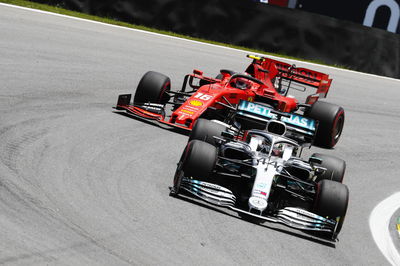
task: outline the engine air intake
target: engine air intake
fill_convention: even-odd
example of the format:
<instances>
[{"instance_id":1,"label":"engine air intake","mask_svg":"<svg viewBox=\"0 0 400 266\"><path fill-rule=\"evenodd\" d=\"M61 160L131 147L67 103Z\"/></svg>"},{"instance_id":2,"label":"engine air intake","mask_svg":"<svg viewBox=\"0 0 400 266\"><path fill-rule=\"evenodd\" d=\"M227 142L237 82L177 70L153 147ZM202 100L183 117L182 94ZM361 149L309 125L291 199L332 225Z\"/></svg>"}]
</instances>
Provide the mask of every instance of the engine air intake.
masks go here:
<instances>
[{"instance_id":1,"label":"engine air intake","mask_svg":"<svg viewBox=\"0 0 400 266\"><path fill-rule=\"evenodd\" d=\"M267 125L266 130L271 133L282 136L283 135L285 134L286 130L286 125L282 122L274 120L270 120Z\"/></svg>"}]
</instances>

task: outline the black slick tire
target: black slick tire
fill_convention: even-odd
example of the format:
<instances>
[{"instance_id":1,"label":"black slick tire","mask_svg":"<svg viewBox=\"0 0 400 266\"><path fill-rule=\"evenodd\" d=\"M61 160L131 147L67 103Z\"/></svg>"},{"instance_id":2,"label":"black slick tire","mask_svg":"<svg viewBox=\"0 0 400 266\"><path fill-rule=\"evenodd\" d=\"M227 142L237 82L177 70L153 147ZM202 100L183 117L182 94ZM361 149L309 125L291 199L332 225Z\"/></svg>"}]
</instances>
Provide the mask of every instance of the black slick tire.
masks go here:
<instances>
[{"instance_id":1,"label":"black slick tire","mask_svg":"<svg viewBox=\"0 0 400 266\"><path fill-rule=\"evenodd\" d=\"M320 122L319 123L314 144L321 147L326 148L332 148L336 145L339 140L342 133L344 124L345 116L344 109L337 105L320 101L316 101L306 113L306 117L307 116L316 120Z\"/></svg>"},{"instance_id":2,"label":"black slick tire","mask_svg":"<svg viewBox=\"0 0 400 266\"><path fill-rule=\"evenodd\" d=\"M335 181L341 183L343 182L343 180L346 168L346 162L343 160L339 158L332 156L318 153L314 153L311 157L315 157L321 159L322 163L317 165L327 169L324 173L319 175L315 182L317 182L324 179Z\"/></svg>"},{"instance_id":3,"label":"black slick tire","mask_svg":"<svg viewBox=\"0 0 400 266\"><path fill-rule=\"evenodd\" d=\"M216 164L217 160L217 148L210 144L199 140L190 140L185 149L185 153L183 159L183 170L185 177L187 177L207 181L210 177Z\"/></svg>"},{"instance_id":4,"label":"black slick tire","mask_svg":"<svg viewBox=\"0 0 400 266\"><path fill-rule=\"evenodd\" d=\"M221 133L226 130L226 126L223 125L212 121L201 118L196 121L196 122L193 127L192 131L189 137L189 141L192 140L200 140L208 143L215 146L216 144L214 137L214 136L219 137L221 137Z\"/></svg>"},{"instance_id":5,"label":"black slick tire","mask_svg":"<svg viewBox=\"0 0 400 266\"><path fill-rule=\"evenodd\" d=\"M336 227L331 237L335 239L341 230L346 214L348 206L349 196L349 191L347 186L343 184L334 181L328 180L322 180L317 183L317 192L315 197L314 208L314 212L319 215L325 217L329 217L329 218L337 221Z\"/></svg>"},{"instance_id":6,"label":"black slick tire","mask_svg":"<svg viewBox=\"0 0 400 266\"><path fill-rule=\"evenodd\" d=\"M171 85L170 78L160 73L152 71L148 71L150 72L145 73L141 79L136 90L134 98L134 104L139 104L150 103L164 104L169 101L169 96L167 92L170 91Z\"/></svg>"}]
</instances>

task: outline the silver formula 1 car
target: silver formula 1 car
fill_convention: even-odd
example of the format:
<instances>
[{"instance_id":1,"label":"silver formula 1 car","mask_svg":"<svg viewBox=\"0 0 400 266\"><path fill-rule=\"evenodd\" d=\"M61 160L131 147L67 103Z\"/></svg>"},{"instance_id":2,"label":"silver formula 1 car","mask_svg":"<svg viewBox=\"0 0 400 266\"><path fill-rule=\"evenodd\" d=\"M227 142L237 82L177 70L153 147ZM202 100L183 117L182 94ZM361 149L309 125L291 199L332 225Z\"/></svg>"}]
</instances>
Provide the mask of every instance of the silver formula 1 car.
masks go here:
<instances>
[{"instance_id":1,"label":"silver formula 1 car","mask_svg":"<svg viewBox=\"0 0 400 266\"><path fill-rule=\"evenodd\" d=\"M194 127L192 134L178 164L170 194L174 196L183 193L197 197L211 204L228 208L236 212L243 218L256 223L269 222L279 223L293 228L320 232L335 240L342 227L348 206L349 192L347 186L342 183L346 165L344 161L336 157L315 153L307 160L301 159L302 146L295 140L285 137L287 129L287 124L274 119L268 121L264 130L249 130L244 133L231 126L219 122L199 119L198 123L201 127ZM210 138L211 133L214 137Z\"/></svg>"}]
</instances>

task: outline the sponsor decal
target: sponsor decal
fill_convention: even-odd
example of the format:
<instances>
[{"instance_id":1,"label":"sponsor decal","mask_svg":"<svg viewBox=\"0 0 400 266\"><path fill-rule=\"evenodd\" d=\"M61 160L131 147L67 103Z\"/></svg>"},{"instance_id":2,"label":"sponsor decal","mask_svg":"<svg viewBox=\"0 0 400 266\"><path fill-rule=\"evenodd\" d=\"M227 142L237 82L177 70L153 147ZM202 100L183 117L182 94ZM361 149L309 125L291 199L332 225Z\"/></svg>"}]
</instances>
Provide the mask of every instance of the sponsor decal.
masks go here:
<instances>
[{"instance_id":1,"label":"sponsor decal","mask_svg":"<svg viewBox=\"0 0 400 266\"><path fill-rule=\"evenodd\" d=\"M386 7L390 9L390 13L389 22L387 27L387 31L395 33L398 27L400 19L400 7L398 3L394 0L373 0L369 5L366 11L365 18L364 17L363 25L371 27L373 26L378 9L382 7Z\"/></svg>"},{"instance_id":2,"label":"sponsor decal","mask_svg":"<svg viewBox=\"0 0 400 266\"><path fill-rule=\"evenodd\" d=\"M200 101L196 100L191 100L189 103L194 106L201 106L204 104Z\"/></svg>"},{"instance_id":3,"label":"sponsor decal","mask_svg":"<svg viewBox=\"0 0 400 266\"><path fill-rule=\"evenodd\" d=\"M143 110L144 108L146 111L155 112L163 110L161 109L163 108L152 106L143 106Z\"/></svg>"},{"instance_id":4,"label":"sponsor decal","mask_svg":"<svg viewBox=\"0 0 400 266\"><path fill-rule=\"evenodd\" d=\"M277 115L271 112L271 109L265 106L245 101L241 101L241 102L238 109L244 111L259 115L267 118L274 119L278 119ZM315 120L308 118L295 114L291 114L290 118L285 117L281 117L281 121L286 123L310 130L315 131Z\"/></svg>"},{"instance_id":5,"label":"sponsor decal","mask_svg":"<svg viewBox=\"0 0 400 266\"><path fill-rule=\"evenodd\" d=\"M192 111L187 110L183 109L182 108L181 112L186 113L192 115L195 113Z\"/></svg>"},{"instance_id":6,"label":"sponsor decal","mask_svg":"<svg viewBox=\"0 0 400 266\"><path fill-rule=\"evenodd\" d=\"M163 104L149 103L144 103L144 106L150 106L155 107L162 108L165 106Z\"/></svg>"},{"instance_id":7,"label":"sponsor decal","mask_svg":"<svg viewBox=\"0 0 400 266\"><path fill-rule=\"evenodd\" d=\"M330 220L328 219L315 214L302 209L290 207L288 207L282 210L287 215L294 218L304 220L315 224L327 223L332 225L336 224L334 220Z\"/></svg>"},{"instance_id":8,"label":"sponsor decal","mask_svg":"<svg viewBox=\"0 0 400 266\"><path fill-rule=\"evenodd\" d=\"M256 196L254 198L254 196L249 199L249 203L251 206L260 210L264 210L267 206L268 205L267 201L263 199Z\"/></svg>"},{"instance_id":9,"label":"sponsor decal","mask_svg":"<svg viewBox=\"0 0 400 266\"><path fill-rule=\"evenodd\" d=\"M195 94L194 97L195 98L207 101L211 99L212 99L213 96L211 95L206 94L198 92L198 93Z\"/></svg>"},{"instance_id":10,"label":"sponsor decal","mask_svg":"<svg viewBox=\"0 0 400 266\"><path fill-rule=\"evenodd\" d=\"M253 193L251 194L254 195L256 197L263 198L267 196L267 193L258 189L254 189Z\"/></svg>"},{"instance_id":11,"label":"sponsor decal","mask_svg":"<svg viewBox=\"0 0 400 266\"><path fill-rule=\"evenodd\" d=\"M200 107L196 107L188 104L185 104L185 106L183 108L190 111L194 111L194 112L198 110L199 108Z\"/></svg>"},{"instance_id":12,"label":"sponsor decal","mask_svg":"<svg viewBox=\"0 0 400 266\"><path fill-rule=\"evenodd\" d=\"M247 101L252 102L254 101L254 98L250 96L251 97L248 97Z\"/></svg>"},{"instance_id":13,"label":"sponsor decal","mask_svg":"<svg viewBox=\"0 0 400 266\"><path fill-rule=\"evenodd\" d=\"M302 209L295 209L293 210L297 212L299 218L301 218L305 216L310 216L311 221L324 221L327 220L323 217L317 215L313 213L306 211Z\"/></svg>"},{"instance_id":14,"label":"sponsor decal","mask_svg":"<svg viewBox=\"0 0 400 266\"><path fill-rule=\"evenodd\" d=\"M317 74L314 72L309 70L303 69L294 68L291 73L302 77L305 81L311 81L317 79ZM276 63L277 68L281 70L288 71L290 66L281 64L280 63Z\"/></svg>"},{"instance_id":15,"label":"sponsor decal","mask_svg":"<svg viewBox=\"0 0 400 266\"><path fill-rule=\"evenodd\" d=\"M366 26L379 28L400 34L400 29L399 25L400 21L400 0L369 0L347 1L332 1L310 0L292 0L297 2L296 7L305 11L313 12L319 14L353 22L365 25Z\"/></svg>"},{"instance_id":16,"label":"sponsor decal","mask_svg":"<svg viewBox=\"0 0 400 266\"><path fill-rule=\"evenodd\" d=\"M266 183L259 183L257 184L257 188L258 188L262 189L266 187Z\"/></svg>"},{"instance_id":17,"label":"sponsor decal","mask_svg":"<svg viewBox=\"0 0 400 266\"><path fill-rule=\"evenodd\" d=\"M231 191L219 185L211 183L201 181L197 180L191 180L192 183L196 184L210 188L223 191L228 192L229 192Z\"/></svg>"},{"instance_id":18,"label":"sponsor decal","mask_svg":"<svg viewBox=\"0 0 400 266\"><path fill-rule=\"evenodd\" d=\"M261 194L262 191L258 189L254 189L253 194Z\"/></svg>"}]
</instances>

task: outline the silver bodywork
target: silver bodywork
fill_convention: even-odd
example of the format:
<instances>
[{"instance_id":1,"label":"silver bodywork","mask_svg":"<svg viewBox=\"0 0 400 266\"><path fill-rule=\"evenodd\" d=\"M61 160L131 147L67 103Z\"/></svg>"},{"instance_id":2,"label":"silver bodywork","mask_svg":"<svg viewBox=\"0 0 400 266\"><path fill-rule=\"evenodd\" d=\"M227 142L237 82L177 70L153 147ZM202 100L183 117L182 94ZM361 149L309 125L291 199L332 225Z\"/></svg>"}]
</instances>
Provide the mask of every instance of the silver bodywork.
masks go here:
<instances>
[{"instance_id":1,"label":"silver bodywork","mask_svg":"<svg viewBox=\"0 0 400 266\"><path fill-rule=\"evenodd\" d=\"M247 208L238 208L236 203L237 199L232 191L224 187L219 185L193 179L190 177L183 177L181 184L181 188L201 199L215 205L228 208L235 211L255 218L262 221L280 223L297 229L330 232L334 232L336 224L336 220L330 220L303 209L294 207L285 207L273 213L268 211L269 201L274 182L278 175L290 175L284 168L289 165L301 169L309 175L305 177L312 179L313 175L313 168L307 163L296 157L296 153L301 148L298 143L282 136L259 130L250 130L248 134L246 142L238 141L228 141L222 144L219 149L222 156L230 150L238 150L248 155L250 163L255 172L254 182L249 196ZM228 163L223 166L229 167Z\"/></svg>"}]
</instances>

